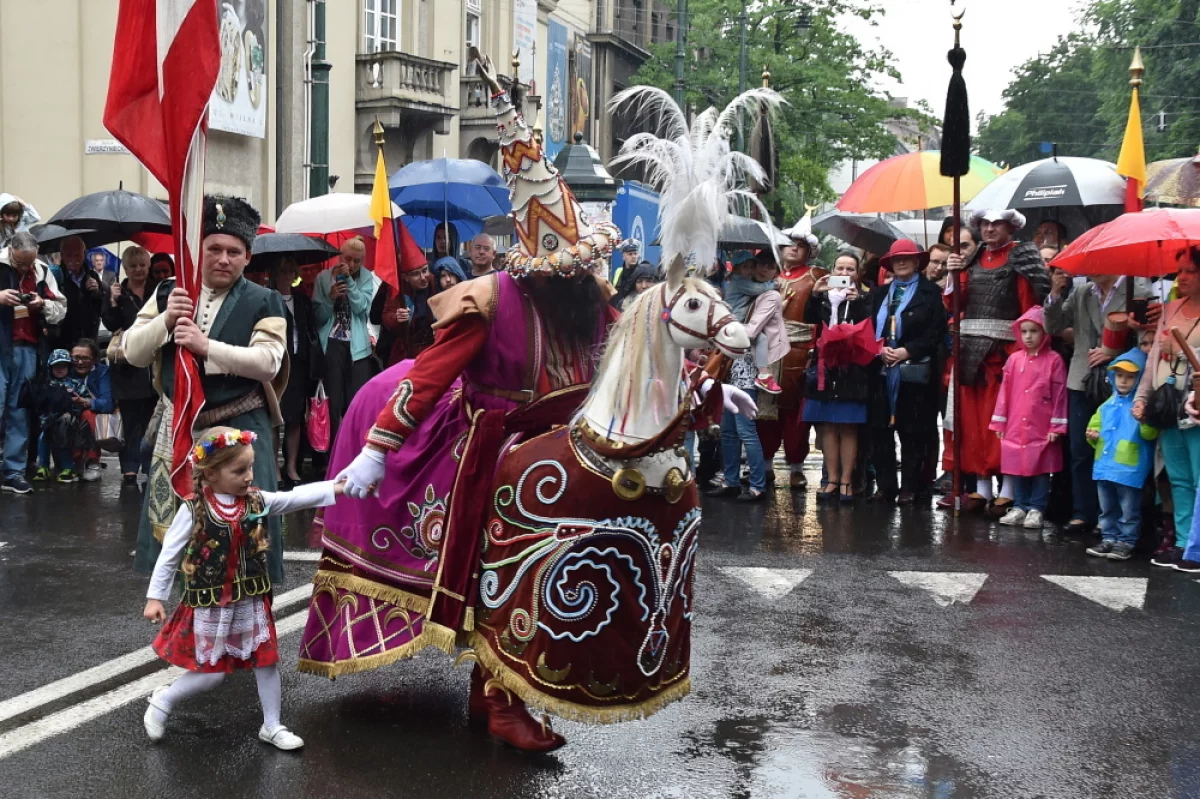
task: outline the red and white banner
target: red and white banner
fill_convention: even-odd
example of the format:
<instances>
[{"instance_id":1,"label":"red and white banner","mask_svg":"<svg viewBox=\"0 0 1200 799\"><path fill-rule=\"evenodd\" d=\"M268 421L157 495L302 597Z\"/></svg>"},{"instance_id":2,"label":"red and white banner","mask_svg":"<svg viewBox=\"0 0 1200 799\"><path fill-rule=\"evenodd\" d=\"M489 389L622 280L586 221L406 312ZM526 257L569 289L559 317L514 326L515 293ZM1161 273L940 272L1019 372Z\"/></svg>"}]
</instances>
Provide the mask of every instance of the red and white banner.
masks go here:
<instances>
[{"instance_id":1,"label":"red and white banner","mask_svg":"<svg viewBox=\"0 0 1200 799\"><path fill-rule=\"evenodd\" d=\"M220 68L217 4L211 0L121 0L104 122L107 130L131 152L168 191L178 283L196 301L200 286L200 242L202 230L206 111ZM192 354L180 346L177 353L172 429L172 484L182 498L193 492L188 456L192 445L192 428L204 401L198 366Z\"/></svg>"}]
</instances>

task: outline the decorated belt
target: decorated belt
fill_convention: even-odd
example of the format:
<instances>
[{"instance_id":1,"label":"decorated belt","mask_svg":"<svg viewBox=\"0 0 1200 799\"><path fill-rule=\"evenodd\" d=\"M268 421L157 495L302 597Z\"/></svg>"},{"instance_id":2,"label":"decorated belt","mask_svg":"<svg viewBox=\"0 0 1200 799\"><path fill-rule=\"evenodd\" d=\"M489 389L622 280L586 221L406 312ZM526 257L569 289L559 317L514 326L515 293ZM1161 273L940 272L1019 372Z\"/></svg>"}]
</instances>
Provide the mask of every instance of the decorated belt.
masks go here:
<instances>
[{"instance_id":1,"label":"decorated belt","mask_svg":"<svg viewBox=\"0 0 1200 799\"><path fill-rule=\"evenodd\" d=\"M207 428L242 414L265 407L266 403L263 389L259 387L242 397L220 406L210 409L206 409L199 414L195 426L199 428Z\"/></svg>"},{"instance_id":2,"label":"decorated belt","mask_svg":"<svg viewBox=\"0 0 1200 799\"><path fill-rule=\"evenodd\" d=\"M793 344L807 344L813 342L813 326L809 324L785 320L785 326L789 342Z\"/></svg>"},{"instance_id":3,"label":"decorated belt","mask_svg":"<svg viewBox=\"0 0 1200 799\"><path fill-rule=\"evenodd\" d=\"M974 319L961 319L959 327L961 335L975 336L1006 341L1015 341L1015 337L1012 331L1012 320Z\"/></svg>"}]
</instances>

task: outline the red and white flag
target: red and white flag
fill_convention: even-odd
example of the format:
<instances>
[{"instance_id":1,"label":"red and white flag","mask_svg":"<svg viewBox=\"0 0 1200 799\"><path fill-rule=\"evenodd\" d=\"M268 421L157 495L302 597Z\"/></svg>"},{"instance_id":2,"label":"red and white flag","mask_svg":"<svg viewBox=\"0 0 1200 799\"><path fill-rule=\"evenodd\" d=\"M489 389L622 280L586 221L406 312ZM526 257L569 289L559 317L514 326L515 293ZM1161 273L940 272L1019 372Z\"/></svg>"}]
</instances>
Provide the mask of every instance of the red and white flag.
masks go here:
<instances>
[{"instance_id":1,"label":"red and white flag","mask_svg":"<svg viewBox=\"0 0 1200 799\"><path fill-rule=\"evenodd\" d=\"M217 3L212 0L121 0L103 125L128 149L168 191L178 284L197 300L200 287L200 242L202 235L206 111L221 67ZM192 493L189 455L193 441L192 429L204 401L197 364L191 352L178 347L171 433L173 442L172 483L177 494L184 498Z\"/></svg>"}]
</instances>

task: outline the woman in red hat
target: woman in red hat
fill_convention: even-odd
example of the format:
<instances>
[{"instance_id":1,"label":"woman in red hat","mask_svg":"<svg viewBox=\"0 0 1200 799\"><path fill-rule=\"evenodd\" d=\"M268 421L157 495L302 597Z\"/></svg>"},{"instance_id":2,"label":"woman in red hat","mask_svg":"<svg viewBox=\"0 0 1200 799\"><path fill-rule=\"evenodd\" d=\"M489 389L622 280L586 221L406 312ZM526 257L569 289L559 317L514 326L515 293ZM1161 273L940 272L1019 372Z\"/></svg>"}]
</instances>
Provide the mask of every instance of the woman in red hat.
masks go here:
<instances>
[{"instance_id":1,"label":"woman in red hat","mask_svg":"<svg viewBox=\"0 0 1200 799\"><path fill-rule=\"evenodd\" d=\"M930 257L914 241L903 239L895 242L879 263L893 276L886 288L881 288L870 295L876 334L883 342L880 370L876 373L871 406L872 453L877 483L876 499L911 505L917 496L930 494L931 486L922 482L928 460L937 456L930 446L936 418L936 400L940 379L936 355L937 349L947 330L941 290L921 274ZM899 435L902 470L900 484L896 484L895 438Z\"/></svg>"}]
</instances>

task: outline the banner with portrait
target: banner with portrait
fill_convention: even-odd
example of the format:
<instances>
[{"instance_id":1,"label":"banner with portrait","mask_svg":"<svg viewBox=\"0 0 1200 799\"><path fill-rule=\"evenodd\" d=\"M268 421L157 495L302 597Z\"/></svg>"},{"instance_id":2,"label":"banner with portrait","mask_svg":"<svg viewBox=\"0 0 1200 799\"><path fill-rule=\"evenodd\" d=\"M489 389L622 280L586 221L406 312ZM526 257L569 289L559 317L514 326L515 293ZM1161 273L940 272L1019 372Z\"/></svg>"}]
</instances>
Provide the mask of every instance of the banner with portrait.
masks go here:
<instances>
[{"instance_id":1,"label":"banner with portrait","mask_svg":"<svg viewBox=\"0 0 1200 799\"><path fill-rule=\"evenodd\" d=\"M552 160L565 145L568 138L568 116L570 91L568 84L568 28L551 18L548 28L547 47L546 82L543 92L545 113L544 149L547 156Z\"/></svg>"},{"instance_id":2,"label":"banner with portrait","mask_svg":"<svg viewBox=\"0 0 1200 799\"><path fill-rule=\"evenodd\" d=\"M583 33L575 32L572 65L570 80L570 103L568 140L573 142L576 133L583 133L583 141L590 144L592 139L591 130L592 66L591 44Z\"/></svg>"},{"instance_id":3,"label":"banner with portrait","mask_svg":"<svg viewBox=\"0 0 1200 799\"><path fill-rule=\"evenodd\" d=\"M221 63L217 81L209 107L209 128L265 139L267 119L268 0L212 0L218 4Z\"/></svg>"}]
</instances>

